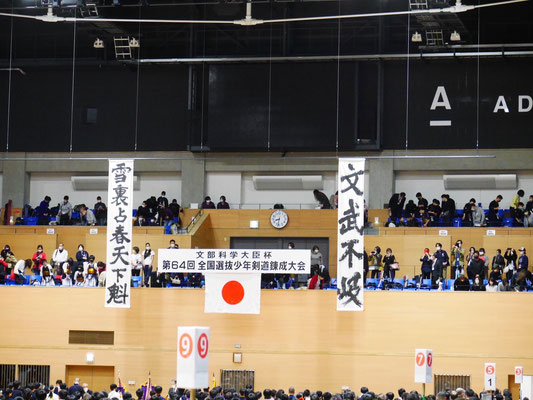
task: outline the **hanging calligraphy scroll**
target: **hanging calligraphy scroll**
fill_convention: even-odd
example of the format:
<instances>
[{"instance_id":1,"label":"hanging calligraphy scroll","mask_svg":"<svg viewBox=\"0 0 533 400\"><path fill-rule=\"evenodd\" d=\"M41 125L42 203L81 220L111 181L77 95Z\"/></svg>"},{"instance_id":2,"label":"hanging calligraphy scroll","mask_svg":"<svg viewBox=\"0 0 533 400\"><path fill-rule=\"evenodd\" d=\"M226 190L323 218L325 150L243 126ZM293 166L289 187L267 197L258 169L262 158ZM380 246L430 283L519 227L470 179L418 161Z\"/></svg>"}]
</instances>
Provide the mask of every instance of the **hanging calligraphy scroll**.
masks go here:
<instances>
[{"instance_id":1,"label":"hanging calligraphy scroll","mask_svg":"<svg viewBox=\"0 0 533 400\"><path fill-rule=\"evenodd\" d=\"M338 198L338 246L337 253L338 257L337 268L337 311L360 311L364 310L363 291L363 280L364 238L363 234L364 226L364 181L365 159L339 159Z\"/></svg>"},{"instance_id":2,"label":"hanging calligraphy scroll","mask_svg":"<svg viewBox=\"0 0 533 400\"><path fill-rule=\"evenodd\" d=\"M131 252L132 228L132 203L133 181L133 160L109 160L108 208L107 229L107 256L105 302L105 307L130 308L130 294L131 270L129 260Z\"/></svg>"}]
</instances>

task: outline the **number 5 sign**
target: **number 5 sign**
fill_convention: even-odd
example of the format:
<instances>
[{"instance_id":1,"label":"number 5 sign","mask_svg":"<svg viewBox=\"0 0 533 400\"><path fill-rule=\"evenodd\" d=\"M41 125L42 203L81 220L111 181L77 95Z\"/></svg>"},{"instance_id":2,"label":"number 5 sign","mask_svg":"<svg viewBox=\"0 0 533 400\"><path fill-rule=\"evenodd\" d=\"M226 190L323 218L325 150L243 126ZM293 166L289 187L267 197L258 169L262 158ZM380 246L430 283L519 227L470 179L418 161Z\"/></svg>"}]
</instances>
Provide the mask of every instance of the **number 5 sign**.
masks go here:
<instances>
[{"instance_id":1,"label":"number 5 sign","mask_svg":"<svg viewBox=\"0 0 533 400\"><path fill-rule=\"evenodd\" d=\"M205 388L209 386L208 361L209 337L209 327L178 327L177 350L177 386L183 388L192 389Z\"/></svg>"},{"instance_id":2,"label":"number 5 sign","mask_svg":"<svg viewBox=\"0 0 533 400\"><path fill-rule=\"evenodd\" d=\"M485 384L485 390L496 390L496 364L494 363L485 363L485 380L484 378Z\"/></svg>"},{"instance_id":3,"label":"number 5 sign","mask_svg":"<svg viewBox=\"0 0 533 400\"><path fill-rule=\"evenodd\" d=\"M433 355L431 349L415 349L415 382L420 383L432 383L432 373Z\"/></svg>"}]
</instances>

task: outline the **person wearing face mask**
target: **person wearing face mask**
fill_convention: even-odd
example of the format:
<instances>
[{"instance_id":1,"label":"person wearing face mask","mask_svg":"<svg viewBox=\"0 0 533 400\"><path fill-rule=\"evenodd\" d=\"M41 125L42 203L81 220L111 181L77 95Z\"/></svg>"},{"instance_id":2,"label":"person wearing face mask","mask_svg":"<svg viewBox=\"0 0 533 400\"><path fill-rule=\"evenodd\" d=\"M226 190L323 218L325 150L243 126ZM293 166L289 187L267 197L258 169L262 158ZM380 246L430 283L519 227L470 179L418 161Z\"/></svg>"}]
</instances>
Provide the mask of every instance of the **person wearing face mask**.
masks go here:
<instances>
[{"instance_id":1,"label":"person wearing face mask","mask_svg":"<svg viewBox=\"0 0 533 400\"><path fill-rule=\"evenodd\" d=\"M6 244L0 253L0 254L3 259L8 265L6 268L6 274L10 274L15 266L17 262L17 260L14 255L14 254L11 250L10 246Z\"/></svg>"},{"instance_id":2,"label":"person wearing face mask","mask_svg":"<svg viewBox=\"0 0 533 400\"><path fill-rule=\"evenodd\" d=\"M87 274L88 269L91 268L97 269L97 264L95 261L95 256L90 254L88 262L84 264L84 273Z\"/></svg>"},{"instance_id":3,"label":"person wearing face mask","mask_svg":"<svg viewBox=\"0 0 533 400\"><path fill-rule=\"evenodd\" d=\"M226 202L226 197L222 195L220 198L220 202L217 205L217 209L230 209L229 203Z\"/></svg>"},{"instance_id":4,"label":"person wearing face mask","mask_svg":"<svg viewBox=\"0 0 533 400\"><path fill-rule=\"evenodd\" d=\"M40 274L41 269L46 259L46 254L43 250L43 246L38 244L36 253L33 254L32 261L34 262L33 273L36 274Z\"/></svg>"},{"instance_id":5,"label":"person wearing face mask","mask_svg":"<svg viewBox=\"0 0 533 400\"><path fill-rule=\"evenodd\" d=\"M480 275L476 275L473 280L473 283L471 289L473 291L486 291L485 285L483 285L483 280L481 276Z\"/></svg>"},{"instance_id":6,"label":"person wearing face mask","mask_svg":"<svg viewBox=\"0 0 533 400\"><path fill-rule=\"evenodd\" d=\"M447 268L449 264L449 257L446 251L442 249L442 244L437 242L435 246L436 250L435 255L442 265L440 278L441 276L443 279L447 279Z\"/></svg>"},{"instance_id":7,"label":"person wearing face mask","mask_svg":"<svg viewBox=\"0 0 533 400\"><path fill-rule=\"evenodd\" d=\"M455 279L459 277L463 273L464 269L465 257L465 250L462 246L462 240L458 240L452 249L451 254L451 279Z\"/></svg>"},{"instance_id":8,"label":"person wearing face mask","mask_svg":"<svg viewBox=\"0 0 533 400\"><path fill-rule=\"evenodd\" d=\"M208 196L206 196L203 203L201 204L201 208L204 209L216 209L216 207L214 203L212 202L210 197Z\"/></svg>"},{"instance_id":9,"label":"person wearing face mask","mask_svg":"<svg viewBox=\"0 0 533 400\"><path fill-rule=\"evenodd\" d=\"M58 247L53 253L51 263L53 265L54 269L54 275L60 275L62 274L61 267L68 259L68 251L64 248L64 244L60 243Z\"/></svg>"},{"instance_id":10,"label":"person wearing face mask","mask_svg":"<svg viewBox=\"0 0 533 400\"><path fill-rule=\"evenodd\" d=\"M63 202L59 207L57 218L59 224L62 225L71 225L71 221L73 208L71 203L69 201L69 196L65 195L64 198Z\"/></svg>"},{"instance_id":11,"label":"person wearing face mask","mask_svg":"<svg viewBox=\"0 0 533 400\"><path fill-rule=\"evenodd\" d=\"M432 262L430 252L428 248L426 248L425 247L423 256L420 257L420 261L422 262L421 269L422 279L429 279L431 278L432 266Z\"/></svg>"},{"instance_id":12,"label":"person wearing face mask","mask_svg":"<svg viewBox=\"0 0 533 400\"><path fill-rule=\"evenodd\" d=\"M317 274L319 270L319 266L323 264L323 258L318 246L316 245L312 247L311 258L311 275L313 275Z\"/></svg>"},{"instance_id":13,"label":"person wearing face mask","mask_svg":"<svg viewBox=\"0 0 533 400\"><path fill-rule=\"evenodd\" d=\"M504 269L504 273L506 274L507 281L510 282L517 264L517 256L516 252L514 248L507 248L505 254L504 253L504 258L506 261L506 265Z\"/></svg>"},{"instance_id":14,"label":"person wearing face mask","mask_svg":"<svg viewBox=\"0 0 533 400\"><path fill-rule=\"evenodd\" d=\"M484 248L480 248L479 251L479 255L484 264L483 274L481 276L482 279L484 279L488 278L489 260L488 256L486 255L485 250Z\"/></svg>"},{"instance_id":15,"label":"person wearing face mask","mask_svg":"<svg viewBox=\"0 0 533 400\"><path fill-rule=\"evenodd\" d=\"M41 269L41 286L55 286L55 282L53 278L53 270L52 265L48 264L46 260L43 260L43 265Z\"/></svg>"},{"instance_id":16,"label":"person wearing face mask","mask_svg":"<svg viewBox=\"0 0 533 400\"><path fill-rule=\"evenodd\" d=\"M476 275L481 276L482 276L484 267L484 262L480 259L479 252L475 250L473 258L470 262L467 268L467 272L468 278L472 280L474 279Z\"/></svg>"},{"instance_id":17,"label":"person wearing face mask","mask_svg":"<svg viewBox=\"0 0 533 400\"><path fill-rule=\"evenodd\" d=\"M516 209L514 210L513 225L515 227L524 227L525 210L523 202L519 202Z\"/></svg>"},{"instance_id":18,"label":"person wearing face mask","mask_svg":"<svg viewBox=\"0 0 533 400\"><path fill-rule=\"evenodd\" d=\"M476 250L474 247L470 247L469 252L469 253L465 256L467 267L473 259L474 258L474 254Z\"/></svg>"},{"instance_id":19,"label":"person wearing face mask","mask_svg":"<svg viewBox=\"0 0 533 400\"><path fill-rule=\"evenodd\" d=\"M387 247L385 256L383 258L384 274L384 278L393 280L395 276L395 271L391 266L391 265L396 263L395 257L392 252L392 248L388 248Z\"/></svg>"},{"instance_id":20,"label":"person wearing face mask","mask_svg":"<svg viewBox=\"0 0 533 400\"><path fill-rule=\"evenodd\" d=\"M130 256L130 263L132 276L140 276L141 271L143 266L143 258L141 254L139 254L139 250L140 251L138 247L134 246L132 249L132 253Z\"/></svg>"},{"instance_id":21,"label":"person wearing face mask","mask_svg":"<svg viewBox=\"0 0 533 400\"><path fill-rule=\"evenodd\" d=\"M376 246L374 250L370 253L369 258L369 269L371 272L371 278L377 278L379 273L379 270L382 264L382 257L381 250L379 246Z\"/></svg>"},{"instance_id":22,"label":"person wearing face mask","mask_svg":"<svg viewBox=\"0 0 533 400\"><path fill-rule=\"evenodd\" d=\"M69 287L73 286L73 282L72 275L71 266L68 262L63 264L63 273L61 276L61 285L65 287Z\"/></svg>"},{"instance_id":23,"label":"person wearing face mask","mask_svg":"<svg viewBox=\"0 0 533 400\"><path fill-rule=\"evenodd\" d=\"M83 245L79 244L77 253L76 254L76 261L77 259L76 267L81 266L83 269L85 266L87 262L88 264L89 258L89 253L85 250Z\"/></svg>"},{"instance_id":24,"label":"person wearing face mask","mask_svg":"<svg viewBox=\"0 0 533 400\"><path fill-rule=\"evenodd\" d=\"M520 254L520 256L518 259L518 270L526 269L527 271L528 267L528 258L526 254L526 250L525 247L521 247L519 250Z\"/></svg>"},{"instance_id":25,"label":"person wearing face mask","mask_svg":"<svg viewBox=\"0 0 533 400\"><path fill-rule=\"evenodd\" d=\"M494 269L498 268L503 269L505 266L505 260L501 253L501 249L497 249L496 251L496 255L493 257L492 262L492 269Z\"/></svg>"},{"instance_id":26,"label":"person wearing face mask","mask_svg":"<svg viewBox=\"0 0 533 400\"><path fill-rule=\"evenodd\" d=\"M97 266L96 266L93 261L88 267L85 276L84 286L87 287L98 287L98 275Z\"/></svg>"},{"instance_id":27,"label":"person wearing face mask","mask_svg":"<svg viewBox=\"0 0 533 400\"><path fill-rule=\"evenodd\" d=\"M150 224L151 220L151 213L146 201L143 201L141 206L138 207L136 215L137 218L136 222L138 226L141 226L139 222L138 222L141 216L143 220L149 224Z\"/></svg>"},{"instance_id":28,"label":"person wearing face mask","mask_svg":"<svg viewBox=\"0 0 533 400\"><path fill-rule=\"evenodd\" d=\"M149 284L149 280L151 276L152 268L153 260L154 262L155 253L151 248L150 243L146 243L145 247L145 251L143 253L143 275L144 275L143 279L144 283L143 286L148 288Z\"/></svg>"}]
</instances>

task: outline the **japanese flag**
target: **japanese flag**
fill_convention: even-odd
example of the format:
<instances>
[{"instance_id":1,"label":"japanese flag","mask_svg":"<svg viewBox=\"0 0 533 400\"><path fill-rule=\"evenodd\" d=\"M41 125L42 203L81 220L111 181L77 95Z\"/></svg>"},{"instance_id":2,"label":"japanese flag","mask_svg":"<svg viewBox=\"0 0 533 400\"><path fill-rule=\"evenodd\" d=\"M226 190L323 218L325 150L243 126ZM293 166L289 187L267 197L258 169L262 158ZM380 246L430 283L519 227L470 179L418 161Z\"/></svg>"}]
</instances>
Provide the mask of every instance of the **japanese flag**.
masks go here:
<instances>
[{"instance_id":1,"label":"japanese flag","mask_svg":"<svg viewBox=\"0 0 533 400\"><path fill-rule=\"evenodd\" d=\"M205 313L228 313L251 314L260 314L260 296L261 274L257 273L219 273L214 272L205 274Z\"/></svg>"}]
</instances>

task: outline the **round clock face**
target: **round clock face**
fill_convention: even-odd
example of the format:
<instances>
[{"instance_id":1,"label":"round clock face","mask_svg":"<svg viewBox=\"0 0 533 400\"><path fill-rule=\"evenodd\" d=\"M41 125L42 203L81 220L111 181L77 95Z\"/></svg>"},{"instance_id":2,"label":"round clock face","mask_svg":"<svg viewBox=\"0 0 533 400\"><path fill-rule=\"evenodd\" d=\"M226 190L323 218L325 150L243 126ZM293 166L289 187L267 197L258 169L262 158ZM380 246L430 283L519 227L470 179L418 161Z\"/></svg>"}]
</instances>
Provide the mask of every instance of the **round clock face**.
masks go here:
<instances>
[{"instance_id":1,"label":"round clock face","mask_svg":"<svg viewBox=\"0 0 533 400\"><path fill-rule=\"evenodd\" d=\"M288 223L288 215L285 211L281 210L275 210L271 215L270 221L271 221L272 226L278 229L281 229L285 227Z\"/></svg>"}]
</instances>

